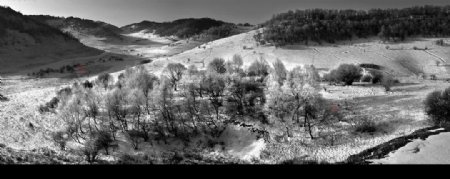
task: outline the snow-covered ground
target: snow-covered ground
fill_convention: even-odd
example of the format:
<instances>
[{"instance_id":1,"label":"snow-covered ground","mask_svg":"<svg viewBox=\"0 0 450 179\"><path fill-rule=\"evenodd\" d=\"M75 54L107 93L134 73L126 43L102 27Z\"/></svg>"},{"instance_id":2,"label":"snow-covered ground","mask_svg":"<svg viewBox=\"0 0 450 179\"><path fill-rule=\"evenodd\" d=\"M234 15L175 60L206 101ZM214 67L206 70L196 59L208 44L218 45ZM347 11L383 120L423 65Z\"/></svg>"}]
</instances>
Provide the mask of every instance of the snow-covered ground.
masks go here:
<instances>
[{"instance_id":1,"label":"snow-covered ground","mask_svg":"<svg viewBox=\"0 0 450 179\"><path fill-rule=\"evenodd\" d=\"M156 34L147 31L147 30L143 30L141 31L129 34L124 34L122 35L133 37L145 39L151 40L152 41L166 44L174 42L169 38L165 37L162 37Z\"/></svg>"},{"instance_id":2,"label":"snow-covered ground","mask_svg":"<svg viewBox=\"0 0 450 179\"><path fill-rule=\"evenodd\" d=\"M391 153L385 158L376 160L369 160L375 164L450 164L450 132L445 132L437 135L430 136L424 140L418 139L414 140L406 145Z\"/></svg>"}]
</instances>

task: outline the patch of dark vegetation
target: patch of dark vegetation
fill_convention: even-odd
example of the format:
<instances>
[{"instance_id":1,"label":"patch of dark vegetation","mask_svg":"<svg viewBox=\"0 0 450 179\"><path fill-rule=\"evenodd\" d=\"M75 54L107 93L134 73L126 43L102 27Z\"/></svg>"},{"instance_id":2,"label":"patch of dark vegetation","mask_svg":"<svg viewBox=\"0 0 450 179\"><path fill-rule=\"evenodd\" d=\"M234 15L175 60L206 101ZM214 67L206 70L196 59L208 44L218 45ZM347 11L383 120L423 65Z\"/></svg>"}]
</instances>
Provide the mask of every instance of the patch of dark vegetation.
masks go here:
<instances>
[{"instance_id":1,"label":"patch of dark vegetation","mask_svg":"<svg viewBox=\"0 0 450 179\"><path fill-rule=\"evenodd\" d=\"M201 40L212 41L218 39L225 38L240 33L236 25L232 24L222 24L224 25L213 27L212 27L204 31L199 35L195 36L194 38Z\"/></svg>"},{"instance_id":2,"label":"patch of dark vegetation","mask_svg":"<svg viewBox=\"0 0 450 179\"><path fill-rule=\"evenodd\" d=\"M329 164L328 162L324 161L320 161L313 159L308 158L308 156L303 156L301 157L294 157L296 158L286 160L279 163L279 164L284 165L325 165Z\"/></svg>"},{"instance_id":3,"label":"patch of dark vegetation","mask_svg":"<svg viewBox=\"0 0 450 179\"><path fill-rule=\"evenodd\" d=\"M363 151L358 154L352 155L348 157L346 161L341 163L352 164L368 164L372 163L366 160L380 159L383 158L391 152L395 151L404 146L413 140L420 139L424 140L432 135L436 135L443 132L450 132L450 128L445 128L442 130L435 130L441 127L429 127L422 129L418 130L409 135L400 137L374 147Z\"/></svg>"},{"instance_id":4,"label":"patch of dark vegetation","mask_svg":"<svg viewBox=\"0 0 450 179\"><path fill-rule=\"evenodd\" d=\"M366 38L374 36L378 36L384 41L403 41L408 37L416 36L433 37L441 37L450 35L450 24L447 23L450 14L448 13L450 6L432 6L426 5L400 9L372 9L367 11L361 10L339 10L317 9L299 10L278 14L264 24L265 28L263 37L265 41L278 45L283 45L299 43L303 43L307 45L311 41L319 43L325 42L330 43L334 43L337 41L350 40L355 37L360 38Z\"/></svg>"},{"instance_id":5,"label":"patch of dark vegetation","mask_svg":"<svg viewBox=\"0 0 450 179\"><path fill-rule=\"evenodd\" d=\"M0 164L60 164L58 165L65 164L83 164L84 162L80 156L71 154L66 152L56 152L48 148L44 148L34 149L30 151L28 150L16 150L6 146L4 147L0 147Z\"/></svg>"},{"instance_id":6,"label":"patch of dark vegetation","mask_svg":"<svg viewBox=\"0 0 450 179\"><path fill-rule=\"evenodd\" d=\"M383 68L382 66L374 64L368 64L362 63L364 64L359 64L359 67L364 68L374 69L378 70L382 70Z\"/></svg>"},{"instance_id":7,"label":"patch of dark vegetation","mask_svg":"<svg viewBox=\"0 0 450 179\"><path fill-rule=\"evenodd\" d=\"M56 28L49 26L46 24L42 23L20 13L15 11L9 7L0 6L0 37L6 36L6 29L16 31L23 33L29 34L37 43L42 43L45 38L50 36L61 37L67 41L79 42L79 40L68 34L63 32Z\"/></svg>"},{"instance_id":8,"label":"patch of dark vegetation","mask_svg":"<svg viewBox=\"0 0 450 179\"><path fill-rule=\"evenodd\" d=\"M436 45L441 46L447 46L450 44L445 43L443 39L438 39L440 40L436 40L435 43Z\"/></svg>"},{"instance_id":9,"label":"patch of dark vegetation","mask_svg":"<svg viewBox=\"0 0 450 179\"><path fill-rule=\"evenodd\" d=\"M427 96L424 102L425 108L425 112L429 117L430 121L435 125L440 126L448 126L450 123L450 88L448 88L443 91L435 91L427 95Z\"/></svg>"},{"instance_id":10,"label":"patch of dark vegetation","mask_svg":"<svg viewBox=\"0 0 450 179\"><path fill-rule=\"evenodd\" d=\"M54 97L48 102L44 104L46 105L40 105L38 108L39 112L42 114L48 112L52 112L54 113L57 106L60 100L56 97Z\"/></svg>"},{"instance_id":11,"label":"patch of dark vegetation","mask_svg":"<svg viewBox=\"0 0 450 179\"><path fill-rule=\"evenodd\" d=\"M123 61L125 60L121 57L115 56L104 56L106 57L102 57L97 60L98 62L107 63L105 62L116 61Z\"/></svg>"},{"instance_id":12,"label":"patch of dark vegetation","mask_svg":"<svg viewBox=\"0 0 450 179\"><path fill-rule=\"evenodd\" d=\"M65 28L69 27L73 28L79 32L86 34L93 35L99 37L103 37L119 39L124 39L120 34L121 33L121 29L113 25L105 23L106 22L96 21L74 17L66 17L68 18L61 17L57 17L46 15L30 15L29 17L35 20L61 30Z\"/></svg>"},{"instance_id":13,"label":"patch of dark vegetation","mask_svg":"<svg viewBox=\"0 0 450 179\"><path fill-rule=\"evenodd\" d=\"M92 61L91 61L83 64L78 63L70 65L66 65L62 66L59 68L52 68L40 69L39 71L35 72L28 73L27 76L39 78L41 78L52 73L58 73L63 74L67 73L72 74L78 73L76 74L87 73L87 67L92 64L96 62ZM106 62L117 61L123 61L125 60L121 57L115 56L105 56L107 57L102 57L97 60L97 62L106 63ZM141 63L145 61L147 60L143 60Z\"/></svg>"},{"instance_id":14,"label":"patch of dark vegetation","mask_svg":"<svg viewBox=\"0 0 450 179\"><path fill-rule=\"evenodd\" d=\"M359 119L354 127L354 133L366 134L373 135L378 134L376 133L381 133L385 134L390 132L391 131L390 127L391 128L388 122L376 122L366 117L362 117L364 118Z\"/></svg>"},{"instance_id":15,"label":"patch of dark vegetation","mask_svg":"<svg viewBox=\"0 0 450 179\"><path fill-rule=\"evenodd\" d=\"M8 100L10 99L5 96L1 94L0 95L0 100L1 102L10 101Z\"/></svg>"},{"instance_id":16,"label":"patch of dark vegetation","mask_svg":"<svg viewBox=\"0 0 450 179\"><path fill-rule=\"evenodd\" d=\"M152 60L148 59L144 60L143 60L139 63L142 64L147 64L152 62Z\"/></svg>"},{"instance_id":17,"label":"patch of dark vegetation","mask_svg":"<svg viewBox=\"0 0 450 179\"><path fill-rule=\"evenodd\" d=\"M225 22L212 19L208 18L201 18L197 19L193 18L186 19L181 19L170 22L166 22L158 23L160 22L141 21L143 22L128 25L121 28L126 33L138 32L143 30L147 30L161 36L176 36L180 38L189 38L195 35L197 35L211 28L215 27L219 27L226 24ZM225 32L220 27L218 32ZM211 32L216 31L215 29Z\"/></svg>"},{"instance_id":18,"label":"patch of dark vegetation","mask_svg":"<svg viewBox=\"0 0 450 179\"><path fill-rule=\"evenodd\" d=\"M362 76L362 71L361 67L358 66L353 64L341 64L337 69L333 70L329 73L324 75L324 80L329 82L332 83L342 82L346 85L352 85L354 81L359 80Z\"/></svg>"}]
</instances>

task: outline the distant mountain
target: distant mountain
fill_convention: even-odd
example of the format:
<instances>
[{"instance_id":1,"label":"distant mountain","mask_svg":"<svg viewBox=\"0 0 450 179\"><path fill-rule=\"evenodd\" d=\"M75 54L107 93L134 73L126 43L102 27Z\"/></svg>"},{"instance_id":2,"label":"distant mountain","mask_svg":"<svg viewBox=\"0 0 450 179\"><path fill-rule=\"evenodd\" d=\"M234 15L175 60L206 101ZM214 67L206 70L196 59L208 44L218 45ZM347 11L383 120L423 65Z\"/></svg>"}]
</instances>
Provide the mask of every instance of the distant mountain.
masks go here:
<instances>
[{"instance_id":1,"label":"distant mountain","mask_svg":"<svg viewBox=\"0 0 450 179\"><path fill-rule=\"evenodd\" d=\"M108 38L117 40L121 40L124 38L120 35L122 30L116 26L100 21L96 21L85 19L73 17L64 18L62 17L57 17L45 15L32 15L28 17L47 24L51 26L70 33L75 36L80 35L100 37Z\"/></svg>"},{"instance_id":2,"label":"distant mountain","mask_svg":"<svg viewBox=\"0 0 450 179\"><path fill-rule=\"evenodd\" d=\"M190 18L186 19L181 19L170 22L159 22L143 21L139 23L136 23L121 27L124 33L132 33L139 32L145 30L149 32L153 32L158 35L163 36L175 36L179 38L188 38L200 34L204 31L214 27L218 27L227 24L232 24L221 21L208 18L202 18L198 19L194 18Z\"/></svg>"},{"instance_id":3,"label":"distant mountain","mask_svg":"<svg viewBox=\"0 0 450 179\"><path fill-rule=\"evenodd\" d=\"M71 57L76 57L99 54L103 52L102 51L85 46L72 36L57 29L13 10L8 7L0 7L0 72L8 69L10 73L14 69L10 67L23 67L27 65L42 65L51 62L62 60Z\"/></svg>"}]
</instances>

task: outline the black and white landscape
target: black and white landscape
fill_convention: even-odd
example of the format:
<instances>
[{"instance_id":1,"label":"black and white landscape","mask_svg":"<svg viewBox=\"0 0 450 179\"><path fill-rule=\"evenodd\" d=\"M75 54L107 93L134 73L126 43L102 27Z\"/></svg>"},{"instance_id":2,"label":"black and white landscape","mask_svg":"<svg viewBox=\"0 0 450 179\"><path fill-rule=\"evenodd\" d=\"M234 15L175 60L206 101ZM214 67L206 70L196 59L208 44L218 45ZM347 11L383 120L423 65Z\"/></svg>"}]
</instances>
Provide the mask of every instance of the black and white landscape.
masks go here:
<instances>
[{"instance_id":1,"label":"black and white landscape","mask_svg":"<svg viewBox=\"0 0 450 179\"><path fill-rule=\"evenodd\" d=\"M82 0L73 1L31 0L0 0L0 164L362 164L450 164L450 3L446 1L425 1L369 0L354 6L354 0L291 1L247 0L185 0L149 1L127 0L94 1Z\"/></svg>"}]
</instances>

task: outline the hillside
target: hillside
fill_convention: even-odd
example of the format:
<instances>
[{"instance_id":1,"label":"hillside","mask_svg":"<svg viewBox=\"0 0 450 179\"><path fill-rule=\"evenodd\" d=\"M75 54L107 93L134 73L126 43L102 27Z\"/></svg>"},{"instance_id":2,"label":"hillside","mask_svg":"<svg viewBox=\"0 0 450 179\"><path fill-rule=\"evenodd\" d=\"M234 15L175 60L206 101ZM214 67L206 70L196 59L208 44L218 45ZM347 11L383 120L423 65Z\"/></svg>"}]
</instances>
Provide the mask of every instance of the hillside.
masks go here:
<instances>
[{"instance_id":1,"label":"hillside","mask_svg":"<svg viewBox=\"0 0 450 179\"><path fill-rule=\"evenodd\" d=\"M93 36L101 38L107 38L110 40L123 40L123 37L119 34L121 34L121 29L113 25L104 22L78 18L74 17L62 18L64 17L57 17L45 15L32 15L28 16L36 20L47 24L58 29L69 32L77 38L81 38L80 35L89 36ZM76 33L72 33L75 31Z\"/></svg>"},{"instance_id":2,"label":"hillside","mask_svg":"<svg viewBox=\"0 0 450 179\"><path fill-rule=\"evenodd\" d=\"M170 22L158 22L144 21L137 23L132 24L121 27L124 33L133 33L140 32L144 30L151 33L152 32L157 35L162 36L173 36L179 38L188 38L198 34L213 27L217 27L226 24L225 22L212 19L208 18L201 18L199 19L190 18L186 19L181 19Z\"/></svg>"},{"instance_id":3,"label":"hillside","mask_svg":"<svg viewBox=\"0 0 450 179\"><path fill-rule=\"evenodd\" d=\"M253 61L262 57L271 63L278 58L286 64L287 68L292 68L296 65L313 64L322 72L335 68L342 63L354 63L358 64L369 63L380 65L384 67L386 72L391 73L397 76L415 76L423 72L427 74L435 74L439 77L447 77L448 65L450 61L450 50L445 46L441 46L435 45L436 38L420 38L400 43L384 43L377 38L364 39L342 42L335 44L312 45L308 46L302 45L294 45L277 48L273 46L265 46L259 45L254 38L256 34L261 33L263 29L260 29L203 44L199 47L171 57L165 57L156 59L153 64L148 64L149 68L156 73L160 72L163 66L170 62L180 62L186 65L194 64L200 68L204 68L214 57L220 57L227 60L231 59L234 54L238 54L242 56L244 60L244 66L248 66ZM445 43L449 43L450 39L444 38Z\"/></svg>"},{"instance_id":4,"label":"hillside","mask_svg":"<svg viewBox=\"0 0 450 179\"><path fill-rule=\"evenodd\" d=\"M57 29L37 21L11 9L6 7L0 7L0 60L0 73L10 73L20 69L26 68L30 66L38 66L61 60L67 58L80 57L100 54L103 53L99 50L87 47L80 43L78 39L72 37L71 35L64 33Z\"/></svg>"}]
</instances>

